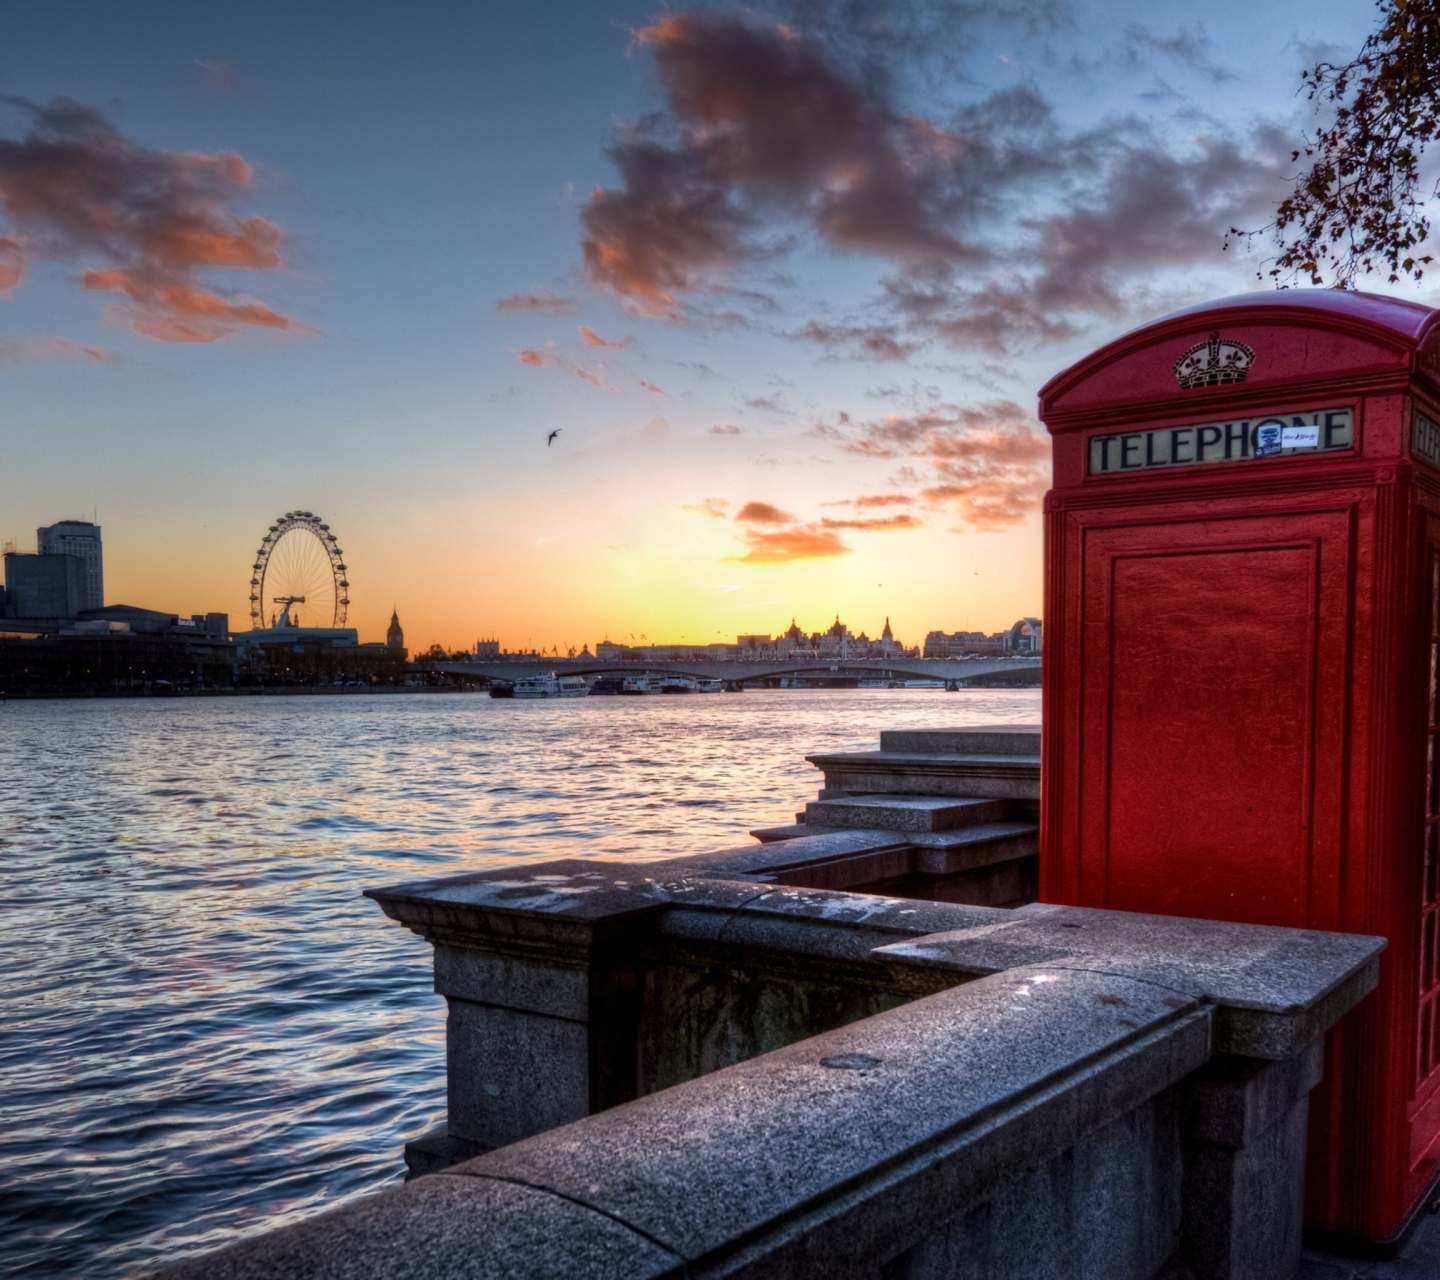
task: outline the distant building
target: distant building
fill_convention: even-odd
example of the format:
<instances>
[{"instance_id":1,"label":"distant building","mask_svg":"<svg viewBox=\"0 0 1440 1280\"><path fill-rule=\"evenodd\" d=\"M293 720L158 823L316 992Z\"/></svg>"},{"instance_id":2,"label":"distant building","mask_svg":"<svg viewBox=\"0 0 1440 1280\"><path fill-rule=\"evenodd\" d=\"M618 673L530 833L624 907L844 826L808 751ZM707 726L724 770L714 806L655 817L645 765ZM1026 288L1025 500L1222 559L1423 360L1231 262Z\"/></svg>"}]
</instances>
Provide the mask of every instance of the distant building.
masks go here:
<instances>
[{"instance_id":1,"label":"distant building","mask_svg":"<svg viewBox=\"0 0 1440 1280\"><path fill-rule=\"evenodd\" d=\"M198 640L229 642L228 614L219 612L192 615L188 618L135 606L118 604L101 608L81 610L69 633L80 634L92 632L173 633L177 636Z\"/></svg>"},{"instance_id":2,"label":"distant building","mask_svg":"<svg viewBox=\"0 0 1440 1280\"><path fill-rule=\"evenodd\" d=\"M974 631L958 631L950 634L939 630L928 633L924 641L923 654L924 658L947 658L960 656L968 653L987 652L992 648L985 633Z\"/></svg>"},{"instance_id":3,"label":"distant building","mask_svg":"<svg viewBox=\"0 0 1440 1280\"><path fill-rule=\"evenodd\" d=\"M39 528L37 532L38 551L42 555L67 555L79 558L85 565L83 598L79 607L83 609L98 609L104 606L103 562L101 528L96 524L84 521L61 521L51 526Z\"/></svg>"},{"instance_id":4,"label":"distant building","mask_svg":"<svg viewBox=\"0 0 1440 1280\"><path fill-rule=\"evenodd\" d=\"M358 631L353 628L322 628L302 627L293 625L254 629L236 634L234 639L244 650L275 648L285 649L295 653L312 653L333 649L351 649L359 646ZM396 653L386 645L387 652Z\"/></svg>"},{"instance_id":5,"label":"distant building","mask_svg":"<svg viewBox=\"0 0 1440 1280\"><path fill-rule=\"evenodd\" d=\"M7 552L4 557L7 614L23 619L45 619L64 620L75 619L85 604L88 588L88 564L81 557L67 554L38 554Z\"/></svg>"},{"instance_id":6,"label":"distant building","mask_svg":"<svg viewBox=\"0 0 1440 1280\"><path fill-rule=\"evenodd\" d=\"M856 636L838 616L826 631L806 635L793 619L790 628L775 641L776 656L781 658L850 659L876 659L918 656L918 651L908 649L895 638L887 616L880 639L872 639L863 631Z\"/></svg>"},{"instance_id":7,"label":"distant building","mask_svg":"<svg viewBox=\"0 0 1440 1280\"><path fill-rule=\"evenodd\" d=\"M398 618L398 611L392 608L392 618L386 634L386 648L393 652L403 654L405 650L404 634Z\"/></svg>"},{"instance_id":8,"label":"distant building","mask_svg":"<svg viewBox=\"0 0 1440 1280\"><path fill-rule=\"evenodd\" d=\"M880 644L881 651L878 656L883 657L889 657L896 656L901 652L903 647L895 640L888 615L887 615L881 637Z\"/></svg>"},{"instance_id":9,"label":"distant building","mask_svg":"<svg viewBox=\"0 0 1440 1280\"><path fill-rule=\"evenodd\" d=\"M1005 633L1004 647L1006 653L1036 655L1042 653L1042 622L1037 618L1022 618L1013 625L1009 632Z\"/></svg>"},{"instance_id":10,"label":"distant building","mask_svg":"<svg viewBox=\"0 0 1440 1280\"><path fill-rule=\"evenodd\" d=\"M601 661L770 661L808 659L826 660L919 657L919 650L906 647L895 638L888 616L879 639L871 639L864 632L854 635L838 616L826 631L807 634L793 618L789 628L778 636L756 633L737 635L735 643L628 645L606 639L596 643L594 656Z\"/></svg>"},{"instance_id":11,"label":"distant building","mask_svg":"<svg viewBox=\"0 0 1440 1280\"><path fill-rule=\"evenodd\" d=\"M991 634L975 631L959 631L952 633L933 631L926 636L923 653L925 658L946 658L970 655L1039 655L1042 651L1042 622L1037 618L1022 618L1008 630Z\"/></svg>"},{"instance_id":12,"label":"distant building","mask_svg":"<svg viewBox=\"0 0 1440 1280\"><path fill-rule=\"evenodd\" d=\"M476 659L498 658L500 654L500 645L498 639L492 637L491 639L477 640L475 644L474 655Z\"/></svg>"}]
</instances>

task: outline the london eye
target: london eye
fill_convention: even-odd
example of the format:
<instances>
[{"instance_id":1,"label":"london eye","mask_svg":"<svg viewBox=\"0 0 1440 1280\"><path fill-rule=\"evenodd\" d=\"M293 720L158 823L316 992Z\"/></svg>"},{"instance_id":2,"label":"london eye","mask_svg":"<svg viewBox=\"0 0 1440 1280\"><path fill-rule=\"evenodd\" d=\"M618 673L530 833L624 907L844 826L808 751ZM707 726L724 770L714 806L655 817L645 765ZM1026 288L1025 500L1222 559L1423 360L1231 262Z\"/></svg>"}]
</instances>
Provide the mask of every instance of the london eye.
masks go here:
<instances>
[{"instance_id":1,"label":"london eye","mask_svg":"<svg viewBox=\"0 0 1440 1280\"><path fill-rule=\"evenodd\" d=\"M317 627L343 627L349 605L347 568L334 534L316 513L305 511L290 511L270 525L255 556L250 587L250 614L252 626L257 629L277 625L305 625Z\"/></svg>"}]
</instances>

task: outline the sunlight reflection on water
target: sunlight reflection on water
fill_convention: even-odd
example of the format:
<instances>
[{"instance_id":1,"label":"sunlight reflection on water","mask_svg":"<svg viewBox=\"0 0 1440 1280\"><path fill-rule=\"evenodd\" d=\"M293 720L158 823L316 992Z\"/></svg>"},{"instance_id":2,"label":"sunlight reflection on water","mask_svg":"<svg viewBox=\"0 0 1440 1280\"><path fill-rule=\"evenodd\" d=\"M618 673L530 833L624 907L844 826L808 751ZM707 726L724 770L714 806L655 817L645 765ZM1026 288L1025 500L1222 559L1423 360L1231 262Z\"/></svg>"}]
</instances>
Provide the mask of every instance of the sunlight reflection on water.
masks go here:
<instances>
[{"instance_id":1,"label":"sunlight reflection on water","mask_svg":"<svg viewBox=\"0 0 1440 1280\"><path fill-rule=\"evenodd\" d=\"M431 991L430 948L360 896L361 889L471 868L572 856L649 861L748 842L747 828L787 821L820 783L804 753L876 746L880 728L1039 721L1039 690L945 692L934 690L749 691L742 695L594 699L534 703L456 695L10 703L0 707L0 851L11 888L0 927L3 1018L0 1022L0 1273L21 1276L129 1276L395 1182L402 1172L401 1146L444 1117L444 1002Z\"/></svg>"}]
</instances>

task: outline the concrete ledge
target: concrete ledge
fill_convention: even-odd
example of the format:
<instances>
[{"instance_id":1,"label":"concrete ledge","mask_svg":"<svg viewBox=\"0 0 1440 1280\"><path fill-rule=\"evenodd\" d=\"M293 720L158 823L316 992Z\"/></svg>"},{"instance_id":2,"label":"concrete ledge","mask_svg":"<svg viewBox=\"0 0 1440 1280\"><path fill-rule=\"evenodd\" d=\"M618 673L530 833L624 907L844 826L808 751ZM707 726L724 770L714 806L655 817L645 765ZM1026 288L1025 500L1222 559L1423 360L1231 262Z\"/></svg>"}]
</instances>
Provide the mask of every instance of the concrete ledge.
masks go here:
<instances>
[{"instance_id":1,"label":"concrete ledge","mask_svg":"<svg viewBox=\"0 0 1440 1280\"><path fill-rule=\"evenodd\" d=\"M1037 724L1025 725L991 725L942 729L923 729L883 730L881 734L881 752L888 752L952 756L1015 755L1038 758L1041 750L1041 726Z\"/></svg>"},{"instance_id":2,"label":"concrete ledge","mask_svg":"<svg viewBox=\"0 0 1440 1280\"><path fill-rule=\"evenodd\" d=\"M1000 821L1006 816L1004 802L1000 800L901 794L859 796L810 802L805 809L805 826L810 827L849 829L881 829L902 832L927 833L950 831L983 823Z\"/></svg>"},{"instance_id":3,"label":"concrete ledge","mask_svg":"<svg viewBox=\"0 0 1440 1280\"><path fill-rule=\"evenodd\" d=\"M920 793L939 796L1002 798L1039 802L1039 755L937 755L880 751L806 756L807 760L825 773L826 799L843 794Z\"/></svg>"},{"instance_id":4,"label":"concrete ledge","mask_svg":"<svg viewBox=\"0 0 1440 1280\"><path fill-rule=\"evenodd\" d=\"M163 1273L172 1280L406 1280L496 1280L500 1277L611 1278L615 1280L660 1280L685 1274L680 1258L605 1214L549 1192L499 1179L435 1177L426 1178L171 1268Z\"/></svg>"},{"instance_id":5,"label":"concrete ledge","mask_svg":"<svg viewBox=\"0 0 1440 1280\"><path fill-rule=\"evenodd\" d=\"M1164 1090L1208 1058L1208 1016L1197 1004L1145 983L1098 974L1016 972L936 995L469 1162L442 1176L499 1176L552 1190L603 1211L684 1257L694 1274L865 1276L1020 1171L1041 1162Z\"/></svg>"},{"instance_id":6,"label":"concrete ledge","mask_svg":"<svg viewBox=\"0 0 1440 1280\"><path fill-rule=\"evenodd\" d=\"M970 974L994 973L1020 965L1103 966L1107 971L1143 977L1216 1003L1216 1051L1272 1060L1295 1056L1377 985L1381 938L1037 904L1015 910L1002 923L887 946L878 953L896 964L951 967Z\"/></svg>"},{"instance_id":7,"label":"concrete ledge","mask_svg":"<svg viewBox=\"0 0 1440 1280\"><path fill-rule=\"evenodd\" d=\"M1202 1006L1147 983L1103 974L1020 971L942 993L486 1155L443 1173L177 1268L169 1275L234 1280L243 1277L541 1277L780 1276L873 1277L882 1263L914 1247L1025 1170L1047 1162L1148 1103L1207 1060L1209 1014ZM1107 1205L1072 1182L1066 1213L1101 1220ZM1111 1276L1152 1274L1127 1258L1112 1258ZM1178 1237L1178 1217L1153 1235L1166 1248ZM1168 1164L1142 1168L1141 1182L1164 1181Z\"/></svg>"},{"instance_id":8,"label":"concrete ledge","mask_svg":"<svg viewBox=\"0 0 1440 1280\"><path fill-rule=\"evenodd\" d=\"M809 825L784 829L795 837L645 866L646 873L666 877L675 874L723 879L751 879L763 883L831 890L852 890L859 886L907 875L950 876L1000 863L1034 858L1037 852L1036 825L1024 822L992 822L953 831L904 833L880 830L817 830Z\"/></svg>"}]
</instances>

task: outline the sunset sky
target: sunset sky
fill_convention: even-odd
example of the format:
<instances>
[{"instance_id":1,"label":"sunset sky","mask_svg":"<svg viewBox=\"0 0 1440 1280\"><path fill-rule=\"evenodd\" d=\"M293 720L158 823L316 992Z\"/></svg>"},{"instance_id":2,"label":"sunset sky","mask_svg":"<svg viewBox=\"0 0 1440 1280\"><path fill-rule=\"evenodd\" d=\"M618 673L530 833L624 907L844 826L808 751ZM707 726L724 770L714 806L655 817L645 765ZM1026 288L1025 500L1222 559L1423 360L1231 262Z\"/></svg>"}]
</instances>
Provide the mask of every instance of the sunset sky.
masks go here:
<instances>
[{"instance_id":1,"label":"sunset sky","mask_svg":"<svg viewBox=\"0 0 1440 1280\"><path fill-rule=\"evenodd\" d=\"M1033 417L1038 386L1093 346L1173 308L1255 287L1266 247L1222 249L1226 228L1265 224L1311 115L1298 76L1319 57L1352 57L1374 21L1369 3L1086 3L1044 0L676 6L618 3L82 4L9 0L0 64L0 537L32 551L35 526L99 510L109 601L246 619L249 567L267 525L293 507L323 514L350 563L351 623L378 640L395 605L413 645L463 646L494 634L509 648L644 637L697 642L844 620L876 634L887 614L908 643L933 627L995 630L1039 609L1048 442Z\"/></svg>"}]
</instances>

